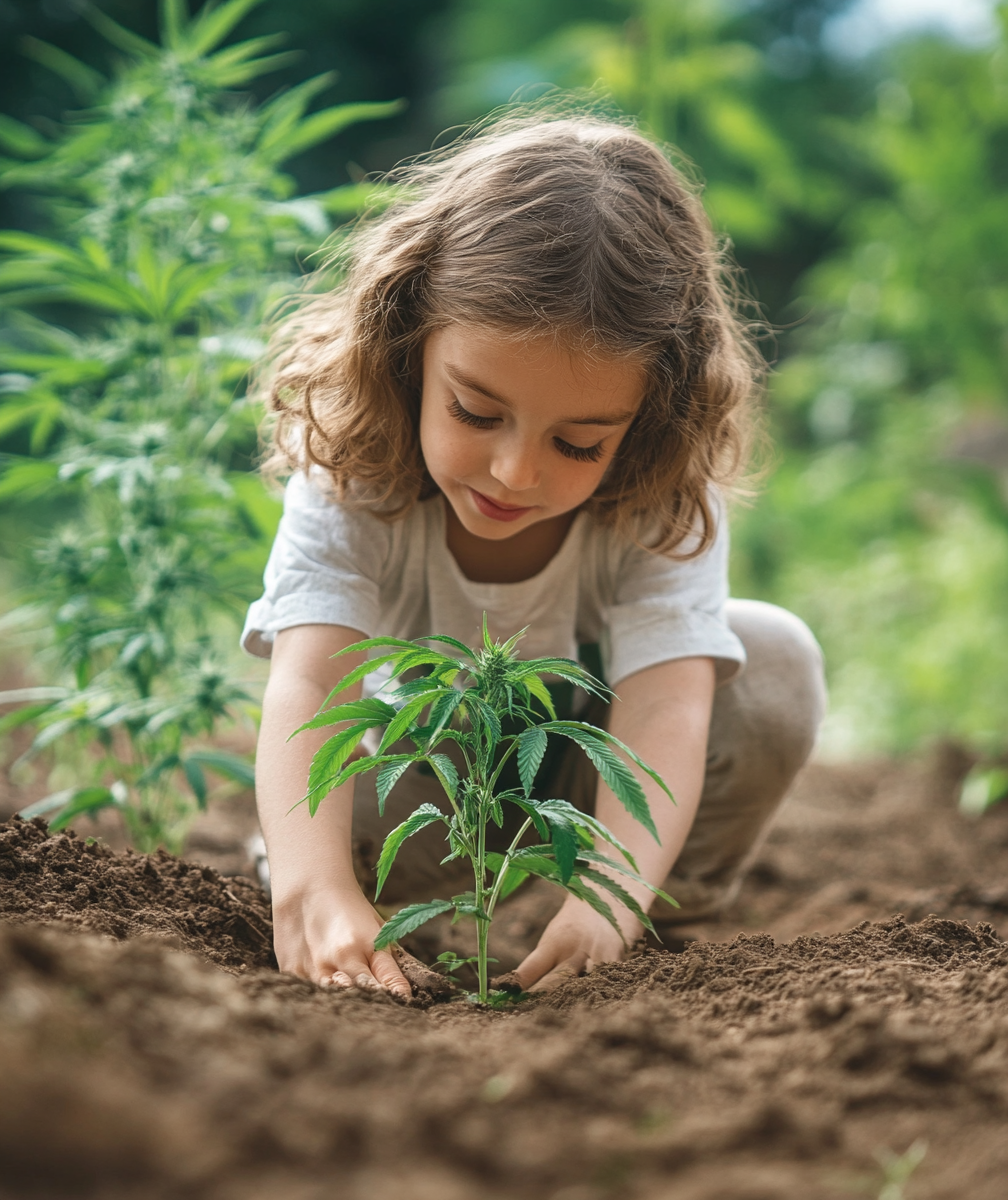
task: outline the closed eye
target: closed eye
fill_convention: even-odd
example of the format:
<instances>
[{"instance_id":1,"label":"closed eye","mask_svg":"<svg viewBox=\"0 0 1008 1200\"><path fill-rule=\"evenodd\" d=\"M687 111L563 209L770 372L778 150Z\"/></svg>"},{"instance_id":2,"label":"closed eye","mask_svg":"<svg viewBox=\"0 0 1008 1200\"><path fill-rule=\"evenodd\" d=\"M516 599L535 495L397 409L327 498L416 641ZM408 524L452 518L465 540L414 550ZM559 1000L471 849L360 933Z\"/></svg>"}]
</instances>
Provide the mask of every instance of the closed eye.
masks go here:
<instances>
[{"instance_id":1,"label":"closed eye","mask_svg":"<svg viewBox=\"0 0 1008 1200\"><path fill-rule=\"evenodd\" d=\"M554 445L561 454L570 459L582 462L596 462L601 458L603 451L602 443L600 442L592 446L584 447L575 446L559 438L553 438Z\"/></svg>"},{"instance_id":2,"label":"closed eye","mask_svg":"<svg viewBox=\"0 0 1008 1200\"><path fill-rule=\"evenodd\" d=\"M476 428L484 430L494 428L502 418L484 417L470 411L462 406L458 399L453 397L448 407L450 415L455 419L464 424Z\"/></svg>"}]
</instances>

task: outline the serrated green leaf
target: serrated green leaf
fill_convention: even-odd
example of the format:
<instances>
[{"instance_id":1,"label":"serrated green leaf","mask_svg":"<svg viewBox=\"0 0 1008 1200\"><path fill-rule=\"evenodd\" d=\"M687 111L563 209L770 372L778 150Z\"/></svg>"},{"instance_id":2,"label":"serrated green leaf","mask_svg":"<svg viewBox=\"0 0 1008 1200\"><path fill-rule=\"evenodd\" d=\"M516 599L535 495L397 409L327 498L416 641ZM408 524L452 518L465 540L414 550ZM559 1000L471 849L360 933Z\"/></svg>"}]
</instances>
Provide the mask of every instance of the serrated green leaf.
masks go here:
<instances>
[{"instance_id":1,"label":"serrated green leaf","mask_svg":"<svg viewBox=\"0 0 1008 1200\"><path fill-rule=\"evenodd\" d=\"M554 815L546 817L550 830L550 838L561 881L565 885L573 873L580 846L574 825L564 817Z\"/></svg>"},{"instance_id":2,"label":"serrated green leaf","mask_svg":"<svg viewBox=\"0 0 1008 1200\"><path fill-rule=\"evenodd\" d=\"M457 770L450 758L442 754L430 754L426 756L426 761L430 764L450 799L454 800L458 789L459 778Z\"/></svg>"},{"instance_id":3,"label":"serrated green leaf","mask_svg":"<svg viewBox=\"0 0 1008 1200\"><path fill-rule=\"evenodd\" d=\"M462 665L454 659L435 650L426 648L418 648L412 653L404 656L396 666L396 674L403 674L418 667L427 665L457 669L461 669Z\"/></svg>"},{"instance_id":4,"label":"serrated green leaf","mask_svg":"<svg viewBox=\"0 0 1008 1200\"><path fill-rule=\"evenodd\" d=\"M536 675L531 673L522 677L521 682L531 695L538 699L551 719L557 719L557 714L552 697L545 683Z\"/></svg>"},{"instance_id":5,"label":"serrated green leaf","mask_svg":"<svg viewBox=\"0 0 1008 1200\"><path fill-rule=\"evenodd\" d=\"M377 879L375 897L376 903L400 848L407 839L424 828L438 821L447 823L446 817L435 805L428 803L419 807L403 822L389 833L385 840L376 868Z\"/></svg>"},{"instance_id":6,"label":"serrated green leaf","mask_svg":"<svg viewBox=\"0 0 1008 1200\"><path fill-rule=\"evenodd\" d=\"M314 717L294 731L287 740L306 730L322 728L347 720L358 722L370 721L369 728L386 724L396 716L397 710L390 704L376 697L371 697L347 702L332 708L321 711Z\"/></svg>"},{"instance_id":7,"label":"serrated green leaf","mask_svg":"<svg viewBox=\"0 0 1008 1200\"><path fill-rule=\"evenodd\" d=\"M540 811L539 802L530 799L525 800L517 796L511 795L507 799L527 814L531 818L539 836L545 841L549 839L549 829L544 817Z\"/></svg>"},{"instance_id":8,"label":"serrated green leaf","mask_svg":"<svg viewBox=\"0 0 1008 1200\"><path fill-rule=\"evenodd\" d=\"M513 852L511 859L512 863L517 867L555 882L559 882L559 869L555 861L552 857L552 847L547 845L520 848Z\"/></svg>"},{"instance_id":9,"label":"serrated green leaf","mask_svg":"<svg viewBox=\"0 0 1008 1200\"><path fill-rule=\"evenodd\" d=\"M426 693L421 693L402 707L386 728L377 752L381 754L401 738L414 723L424 708L434 701L440 693L441 689L436 688Z\"/></svg>"},{"instance_id":10,"label":"serrated green leaf","mask_svg":"<svg viewBox=\"0 0 1008 1200\"><path fill-rule=\"evenodd\" d=\"M324 787L326 794L338 785L333 781L343 772L343 765L371 726L370 722L359 722L339 732L329 739L316 751L310 766L309 773L307 797L315 797Z\"/></svg>"},{"instance_id":11,"label":"serrated green leaf","mask_svg":"<svg viewBox=\"0 0 1008 1200\"><path fill-rule=\"evenodd\" d=\"M387 798L393 788L408 768L412 762L417 761L419 756L404 755L397 757L396 761L390 762L379 770L375 780L379 815L382 816Z\"/></svg>"},{"instance_id":12,"label":"serrated green leaf","mask_svg":"<svg viewBox=\"0 0 1008 1200\"><path fill-rule=\"evenodd\" d=\"M591 815L582 812L565 800L552 798L538 802L540 812L546 814L556 812L590 834L603 840L614 847L621 854L635 872L637 869L637 864L631 853L611 832L607 827Z\"/></svg>"},{"instance_id":13,"label":"serrated green leaf","mask_svg":"<svg viewBox=\"0 0 1008 1200\"><path fill-rule=\"evenodd\" d=\"M323 703L322 708L325 709L342 692L397 657L400 651L390 651L390 652L366 659L343 677L339 681L330 692ZM347 651L342 651L331 657L336 658Z\"/></svg>"},{"instance_id":14,"label":"serrated green leaf","mask_svg":"<svg viewBox=\"0 0 1008 1200\"><path fill-rule=\"evenodd\" d=\"M619 935L624 944L626 944L623 932L609 904L593 889L585 885L576 874L564 885L571 894L589 904L594 910L604 917Z\"/></svg>"},{"instance_id":15,"label":"serrated green leaf","mask_svg":"<svg viewBox=\"0 0 1008 1200\"><path fill-rule=\"evenodd\" d=\"M636 900L615 880L592 867L581 865L578 869L578 876L587 879L606 890L634 915L649 932L655 932L652 922Z\"/></svg>"},{"instance_id":16,"label":"serrated green leaf","mask_svg":"<svg viewBox=\"0 0 1008 1200\"><path fill-rule=\"evenodd\" d=\"M475 661L477 652L460 641L447 635L427 635L416 640L422 642L435 641L448 645L457 650L471 660Z\"/></svg>"},{"instance_id":17,"label":"serrated green leaf","mask_svg":"<svg viewBox=\"0 0 1008 1200\"><path fill-rule=\"evenodd\" d=\"M462 700L462 693L452 686L434 704L431 709L428 720L427 742L429 746L435 745L435 740L443 729L447 726Z\"/></svg>"},{"instance_id":18,"label":"serrated green leaf","mask_svg":"<svg viewBox=\"0 0 1008 1200\"><path fill-rule=\"evenodd\" d=\"M635 869L630 869L618 861L587 848L581 848L578 853L578 861L583 860L610 868L643 885L654 895L675 907L680 907L677 901L662 889L650 883L639 875Z\"/></svg>"},{"instance_id":19,"label":"serrated green leaf","mask_svg":"<svg viewBox=\"0 0 1008 1200\"><path fill-rule=\"evenodd\" d=\"M673 804L677 803L674 796L668 786L659 774L642 759L627 745L606 730L600 728L596 731L606 742L622 751L664 791ZM596 727L575 722L588 730L594 730Z\"/></svg>"},{"instance_id":20,"label":"serrated green leaf","mask_svg":"<svg viewBox=\"0 0 1008 1200\"><path fill-rule=\"evenodd\" d=\"M652 836L660 844L659 838L643 788L631 771L609 746L603 731L581 723L569 721L557 721L542 724L541 728L550 733L557 733L574 741L581 748L598 771L600 776L624 807Z\"/></svg>"},{"instance_id":21,"label":"serrated green leaf","mask_svg":"<svg viewBox=\"0 0 1008 1200\"><path fill-rule=\"evenodd\" d=\"M476 728L484 726L485 735L489 735L489 740L494 746L500 742L502 735L502 729L499 717L493 708L488 704L471 689L463 693L463 701L468 706L471 724Z\"/></svg>"},{"instance_id":22,"label":"serrated green leaf","mask_svg":"<svg viewBox=\"0 0 1008 1200\"><path fill-rule=\"evenodd\" d=\"M497 895L497 900L502 901L514 892L529 876L529 872L519 869L509 862ZM485 862L495 877L499 877L507 856L496 852L488 852L485 857Z\"/></svg>"},{"instance_id":23,"label":"serrated green leaf","mask_svg":"<svg viewBox=\"0 0 1008 1200\"><path fill-rule=\"evenodd\" d=\"M452 909L452 903L442 900L435 900L408 905L400 910L382 927L374 942L375 949L382 949L439 915Z\"/></svg>"},{"instance_id":24,"label":"serrated green leaf","mask_svg":"<svg viewBox=\"0 0 1008 1200\"><path fill-rule=\"evenodd\" d=\"M357 774L381 768L388 763L401 761L402 755L380 755L360 757L346 764L337 776L327 781L323 780L324 789L306 795L298 804L308 801L310 815L314 815L325 796L348 781Z\"/></svg>"},{"instance_id":25,"label":"serrated green leaf","mask_svg":"<svg viewBox=\"0 0 1008 1200\"><path fill-rule=\"evenodd\" d=\"M539 726L532 726L520 735L517 742L517 763L519 775L527 798L531 793L535 778L546 752L548 740L547 734Z\"/></svg>"},{"instance_id":26,"label":"serrated green leaf","mask_svg":"<svg viewBox=\"0 0 1008 1200\"><path fill-rule=\"evenodd\" d=\"M348 646L332 655L333 659L349 654L382 647L393 647L413 651L421 648L415 642L393 637L376 637L359 641Z\"/></svg>"}]
</instances>

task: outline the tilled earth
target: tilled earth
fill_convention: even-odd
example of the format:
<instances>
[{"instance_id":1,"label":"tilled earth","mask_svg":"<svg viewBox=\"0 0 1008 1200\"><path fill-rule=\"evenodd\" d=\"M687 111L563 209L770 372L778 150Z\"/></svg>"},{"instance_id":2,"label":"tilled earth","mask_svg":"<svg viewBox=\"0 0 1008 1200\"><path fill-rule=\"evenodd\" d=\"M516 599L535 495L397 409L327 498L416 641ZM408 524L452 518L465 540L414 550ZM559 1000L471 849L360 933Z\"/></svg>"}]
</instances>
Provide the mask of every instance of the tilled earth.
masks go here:
<instances>
[{"instance_id":1,"label":"tilled earth","mask_svg":"<svg viewBox=\"0 0 1008 1200\"><path fill-rule=\"evenodd\" d=\"M1008 1191L1008 947L998 934L1008 912L1008 810L967 821L953 806L963 762L950 751L919 763L812 768L783 810L735 907L722 922L679 931L680 952L650 949L503 1013L438 996L438 980L416 965L417 998L407 1006L380 995L329 992L277 973L271 956L268 903L252 882L171 856L123 854L16 819L0 827L0 1196L309 1200L397 1196L415 1200L609 1200L841 1200L852 1196L1002 1200ZM544 893L522 889L503 918L496 951L504 970L532 944L553 903ZM464 936L457 927L412 947L423 955Z\"/></svg>"}]
</instances>

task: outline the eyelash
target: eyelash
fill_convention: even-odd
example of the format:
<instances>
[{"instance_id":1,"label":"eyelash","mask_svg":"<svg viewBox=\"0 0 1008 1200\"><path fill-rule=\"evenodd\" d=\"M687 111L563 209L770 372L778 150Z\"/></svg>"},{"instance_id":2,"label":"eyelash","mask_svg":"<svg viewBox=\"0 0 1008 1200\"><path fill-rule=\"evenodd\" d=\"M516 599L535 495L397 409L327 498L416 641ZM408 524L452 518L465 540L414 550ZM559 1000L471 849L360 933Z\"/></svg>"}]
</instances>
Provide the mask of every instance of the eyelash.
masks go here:
<instances>
[{"instance_id":1,"label":"eyelash","mask_svg":"<svg viewBox=\"0 0 1008 1200\"><path fill-rule=\"evenodd\" d=\"M601 458L603 451L601 443L586 447L575 446L558 438L553 438L554 445L563 456L578 462L595 463ZM449 406L449 411L452 417L462 423L478 429L488 430L496 425L498 418L482 417L464 408L457 398L453 398Z\"/></svg>"},{"instance_id":2,"label":"eyelash","mask_svg":"<svg viewBox=\"0 0 1008 1200\"><path fill-rule=\"evenodd\" d=\"M572 445L558 438L554 438L554 444L561 454L570 459L581 462L592 463L596 462L601 458L603 451L601 443L586 447L580 447Z\"/></svg>"},{"instance_id":3,"label":"eyelash","mask_svg":"<svg viewBox=\"0 0 1008 1200\"><path fill-rule=\"evenodd\" d=\"M450 414L457 420L464 424L481 429L491 429L496 425L498 418L483 417L469 411L461 405L457 398L453 398L449 406Z\"/></svg>"}]
</instances>

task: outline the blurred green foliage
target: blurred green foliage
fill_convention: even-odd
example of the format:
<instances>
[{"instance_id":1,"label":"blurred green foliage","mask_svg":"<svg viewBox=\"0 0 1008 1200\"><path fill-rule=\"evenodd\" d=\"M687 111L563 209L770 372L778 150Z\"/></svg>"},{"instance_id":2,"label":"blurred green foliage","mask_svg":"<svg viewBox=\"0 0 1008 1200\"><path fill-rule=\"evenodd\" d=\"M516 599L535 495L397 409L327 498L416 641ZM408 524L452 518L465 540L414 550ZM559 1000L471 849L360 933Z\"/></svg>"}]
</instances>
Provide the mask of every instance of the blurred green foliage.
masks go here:
<instances>
[{"instance_id":1,"label":"blurred green foliage","mask_svg":"<svg viewBox=\"0 0 1008 1200\"><path fill-rule=\"evenodd\" d=\"M1004 743L1008 720L1008 422L1005 391L1008 319L1008 59L1004 32L997 46L974 51L927 39L897 52L876 89L876 105L861 119L834 128L876 173L880 191L848 207L840 226L841 246L807 274L801 286L812 319L794 334L771 389L772 411L783 457L764 500L739 523L736 584L780 598L808 618L823 640L831 665L833 708L831 735L836 749L907 748L930 736L952 735L992 747Z\"/></svg>"},{"instance_id":2,"label":"blurred green foliage","mask_svg":"<svg viewBox=\"0 0 1008 1200\"><path fill-rule=\"evenodd\" d=\"M94 11L90 18L124 58L111 82L48 45L27 48L71 83L88 106L52 141L8 117L0 126L0 182L37 195L51 233L0 232L0 498L8 516L43 505L49 518L25 569L27 601L5 621L36 633L57 682L0 698L26 704L0 721L0 730L29 722L38 728L29 757L57 748L74 767L76 782L33 807L56 812L56 827L83 811L118 806L138 847L178 846L192 812L208 800L207 770L250 784L251 766L206 744L221 718L256 711L252 699L232 679L222 650L259 582L278 508L251 472L259 413L244 395L270 306L294 288L298 261L331 233L330 213L351 214L374 190L352 185L296 199L282 162L354 122L388 116L397 102L348 104L307 112L330 78L311 79L256 108L232 92L278 64L271 39L255 38L221 48L221 42L258 0L229 0L190 18L181 0L162 0L160 47Z\"/></svg>"},{"instance_id":3,"label":"blurred green foliage","mask_svg":"<svg viewBox=\"0 0 1008 1200\"><path fill-rule=\"evenodd\" d=\"M582 10L556 26L521 42L521 31L493 42L486 29L536 29L524 0L472 0L465 8L476 61L460 56L456 76L442 95L470 115L505 99L503 89L541 81L598 92L683 152L717 227L724 232L778 329L768 411L777 454L756 505L734 512L733 592L783 603L810 621L826 650L833 695L825 745L836 753L905 750L929 738L952 735L985 747L1004 745L1008 719L1008 416L1005 400L1008 303L1008 41L972 50L933 36L913 38L855 69L831 66L816 43L830 6L782 2L735 6L703 0L630 0Z\"/></svg>"},{"instance_id":4,"label":"blurred green foliage","mask_svg":"<svg viewBox=\"0 0 1008 1200\"><path fill-rule=\"evenodd\" d=\"M756 504L735 510L733 592L779 601L809 619L827 653L833 697L826 744L837 753L903 750L940 735L1003 747L1008 716L1008 423L1004 386L1008 335L1008 38L971 49L934 36L910 38L861 62L837 64L821 48L822 25L850 0L421 0L308 0L294 11L264 0L225 39L196 57L152 54L149 43L120 45L125 64L111 86L96 78L97 53L77 67L35 42L22 45L33 63L61 70L63 94L99 91L101 103L69 123L0 121L8 196L35 196L24 226L60 245L4 241L5 355L0 434L6 496L30 501L0 549L12 549L59 514L81 520L63 540L87 564L111 613L127 578L138 595L159 595L139 582L157 556L116 533L97 567L82 531L105 504L120 522L130 505L107 497L145 494L128 464L157 462L180 472L178 484L148 502L163 530L182 529L185 551L162 531L154 543L183 602L173 645L212 649L251 592L268 542L270 503L250 474L257 414L244 402L244 379L268 303L289 288L296 261L368 196L361 185L298 197L345 177L327 142L304 140L284 175L261 139L284 102L305 113L315 87L304 75L327 52L372 96L408 95L408 118L353 127L353 156L370 169L426 148L440 130L480 117L515 94L536 95L547 85L585 89L675 144L745 272L743 283L777 331L763 342L775 364L767 407L776 453ZM288 87L273 101L233 39L269 36L297 20L293 41L254 44ZM103 7L154 37L156 0L102 0ZM60 553L37 566L40 593L65 594ZM94 630L149 630L131 600L129 621L105 614ZM323 117L313 132L331 136L342 118ZM287 51L316 40L302 64Z\"/></svg>"}]
</instances>

